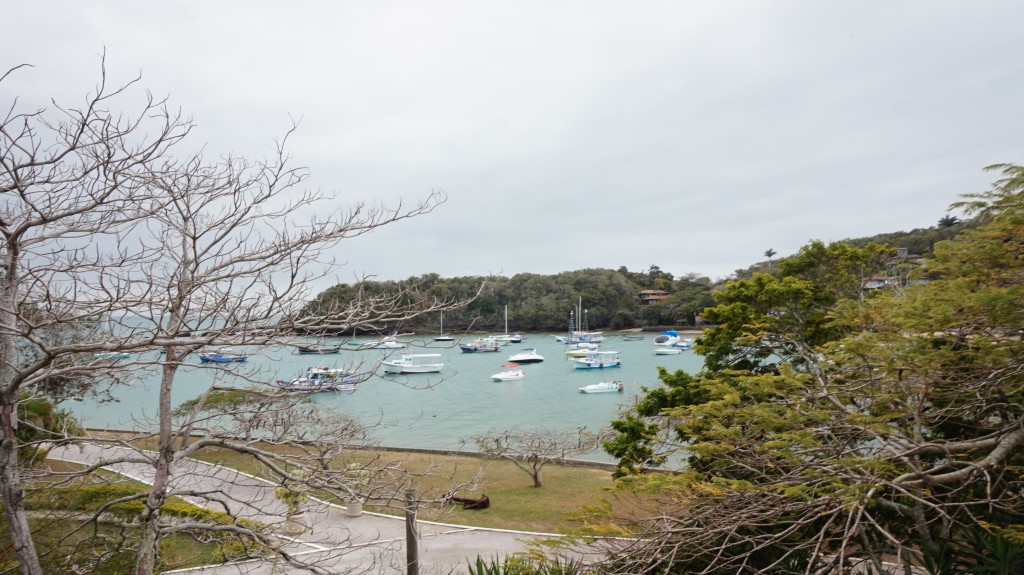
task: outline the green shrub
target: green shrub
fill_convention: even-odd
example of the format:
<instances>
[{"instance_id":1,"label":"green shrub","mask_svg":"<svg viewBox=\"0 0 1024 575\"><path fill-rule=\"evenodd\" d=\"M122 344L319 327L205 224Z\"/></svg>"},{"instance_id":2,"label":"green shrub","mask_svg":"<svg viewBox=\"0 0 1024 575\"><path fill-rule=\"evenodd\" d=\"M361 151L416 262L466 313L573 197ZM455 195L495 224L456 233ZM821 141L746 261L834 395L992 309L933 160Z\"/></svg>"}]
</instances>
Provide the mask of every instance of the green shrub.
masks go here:
<instances>
[{"instance_id":1,"label":"green shrub","mask_svg":"<svg viewBox=\"0 0 1024 575\"><path fill-rule=\"evenodd\" d=\"M478 555L475 562L469 562L469 575L584 575L590 573L582 562L578 560L566 560L538 558L520 554L507 556L503 559L496 557L486 560Z\"/></svg>"}]
</instances>

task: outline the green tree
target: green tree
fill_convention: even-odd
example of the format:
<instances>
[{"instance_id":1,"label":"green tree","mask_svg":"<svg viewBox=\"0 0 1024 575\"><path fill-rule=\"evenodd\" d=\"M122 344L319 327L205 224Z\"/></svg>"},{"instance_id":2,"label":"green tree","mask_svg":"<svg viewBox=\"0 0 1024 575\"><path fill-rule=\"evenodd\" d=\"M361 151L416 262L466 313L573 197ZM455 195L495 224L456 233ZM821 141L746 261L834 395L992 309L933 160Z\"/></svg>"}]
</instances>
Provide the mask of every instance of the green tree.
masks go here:
<instances>
[{"instance_id":1,"label":"green tree","mask_svg":"<svg viewBox=\"0 0 1024 575\"><path fill-rule=\"evenodd\" d=\"M620 458L620 485L659 494L661 514L642 538L614 554L613 567L623 572L788 573L847 569L862 561L883 573L882 557L898 557L907 574L914 568L936 573L1014 572L1024 554L1024 345L1020 338L1024 317L1024 169L1002 164L1003 176L989 193L969 196L963 207L986 222L948 242L940 242L928 267L934 279L903 292L862 299L856 279L883 249L866 253L816 243L779 265L781 278L758 276L729 285L714 313L726 324L702 343L709 354L705 369L696 376L661 374L665 387L648 390L630 416L616 423L621 436L605 445ZM687 463L673 476L639 473L638 465L682 460Z\"/></svg>"},{"instance_id":2,"label":"green tree","mask_svg":"<svg viewBox=\"0 0 1024 575\"><path fill-rule=\"evenodd\" d=\"M759 372L772 372L780 359L796 363L810 361L818 355L814 347L841 337L844 329L832 321L832 312L842 299L861 299L864 278L882 267L883 246L856 248L840 242L827 244L815 240L801 249L799 253L780 262L776 274L754 273L750 278L731 282L721 291L714 294L717 305L704 311L704 320L719 325L697 340L695 349L704 356L709 370L744 369Z\"/></svg>"},{"instance_id":3,"label":"green tree","mask_svg":"<svg viewBox=\"0 0 1024 575\"><path fill-rule=\"evenodd\" d=\"M44 458L46 453L46 446L58 444L63 440L80 435L82 430L77 421L68 411L56 408L49 399L22 392L17 409L19 425L15 432L18 445L18 457L22 465L32 465Z\"/></svg>"}]
</instances>

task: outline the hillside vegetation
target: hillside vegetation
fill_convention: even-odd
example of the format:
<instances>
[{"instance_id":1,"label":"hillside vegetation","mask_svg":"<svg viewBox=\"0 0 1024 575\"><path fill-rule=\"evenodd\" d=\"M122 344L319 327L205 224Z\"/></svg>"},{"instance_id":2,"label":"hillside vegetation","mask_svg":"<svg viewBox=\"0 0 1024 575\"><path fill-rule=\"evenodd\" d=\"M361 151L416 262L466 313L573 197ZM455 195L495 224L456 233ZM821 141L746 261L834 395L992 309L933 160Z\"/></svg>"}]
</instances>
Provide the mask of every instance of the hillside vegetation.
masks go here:
<instances>
[{"instance_id":1,"label":"hillside vegetation","mask_svg":"<svg viewBox=\"0 0 1024 575\"><path fill-rule=\"evenodd\" d=\"M713 294L730 280L748 278L755 272L775 273L788 257L756 263L745 269L737 270L732 278L715 281L694 272L676 276L654 265L645 271L631 271L623 266L617 269L593 268L546 275L524 273L511 276L467 276L444 278L436 274L414 276L402 281L369 281L356 284L338 284L320 293L303 311L310 315L327 313L332 309L346 309L348 302L388 294L405 293L406 303L446 300L472 300L462 308L444 313L444 331L459 332L471 331L500 332L505 328L505 306L510 331L562 331L568 329L570 312L582 298L586 324L591 329L626 329L661 326L685 327L698 325L702 310L715 304ZM881 256L895 254L895 248L905 248L912 254L930 258L936 242L950 239L963 230L974 226L974 222L962 222L947 216L934 227L838 241L854 247L876 246ZM419 332L428 333L440 330L440 315L422 315L399 323L384 322L360 328L357 333ZM641 290L662 290L670 295L656 304L642 305L637 296ZM878 257L873 266L860 270L863 276L888 273L886 257ZM474 297L482 284L482 293Z\"/></svg>"}]
</instances>

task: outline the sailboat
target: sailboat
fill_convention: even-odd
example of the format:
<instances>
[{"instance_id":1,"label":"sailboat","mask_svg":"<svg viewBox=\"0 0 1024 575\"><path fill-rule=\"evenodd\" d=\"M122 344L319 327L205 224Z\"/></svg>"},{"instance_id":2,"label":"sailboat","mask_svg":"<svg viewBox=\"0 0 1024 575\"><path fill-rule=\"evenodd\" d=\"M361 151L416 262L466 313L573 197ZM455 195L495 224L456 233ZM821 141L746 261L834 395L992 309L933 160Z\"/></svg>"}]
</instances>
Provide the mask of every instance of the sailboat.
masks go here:
<instances>
[{"instance_id":1,"label":"sailboat","mask_svg":"<svg viewBox=\"0 0 1024 575\"><path fill-rule=\"evenodd\" d=\"M440 313L440 327L439 336L435 337L433 341L446 342L454 341L453 337L445 334L443 328L443 309Z\"/></svg>"},{"instance_id":2,"label":"sailboat","mask_svg":"<svg viewBox=\"0 0 1024 575\"><path fill-rule=\"evenodd\" d=\"M576 312L570 310L569 333L565 336L555 336L556 340L562 343L572 344L587 343L599 343L605 339L603 332L589 332L586 320L586 310L582 310L582 297L580 297Z\"/></svg>"},{"instance_id":3,"label":"sailboat","mask_svg":"<svg viewBox=\"0 0 1024 575\"><path fill-rule=\"evenodd\" d=\"M494 336L494 338L503 343L521 343L525 337L518 333L509 334L508 329L508 306L504 305L504 324L505 326L503 335Z\"/></svg>"}]
</instances>

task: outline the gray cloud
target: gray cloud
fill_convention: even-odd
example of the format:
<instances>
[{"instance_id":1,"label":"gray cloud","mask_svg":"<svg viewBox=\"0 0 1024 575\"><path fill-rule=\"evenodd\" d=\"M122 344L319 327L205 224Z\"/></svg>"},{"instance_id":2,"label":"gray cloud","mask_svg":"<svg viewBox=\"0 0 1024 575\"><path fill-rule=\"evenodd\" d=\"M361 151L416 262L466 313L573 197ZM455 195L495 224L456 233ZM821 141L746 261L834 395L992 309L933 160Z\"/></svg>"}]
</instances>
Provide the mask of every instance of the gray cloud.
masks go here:
<instances>
[{"instance_id":1,"label":"gray cloud","mask_svg":"<svg viewBox=\"0 0 1024 575\"><path fill-rule=\"evenodd\" d=\"M652 264L677 275L696 272L719 278L759 260L769 247L786 256L811 239L833 240L933 225L959 194L987 189L991 176L980 171L987 163L1024 161L1020 104L1024 99L1024 37L1018 30L1024 6L1014 1L825 3L806 0L782 3L708 2L465 2L181 2L171 5L107 2L16 3L5 8L4 63L36 65L0 87L0 99L77 101L97 82L100 52L106 49L108 74L120 82L142 72L142 85L182 107L199 125L194 136L212 152L261 156L297 117L302 121L290 147L296 162L311 168L310 186L341 191L347 201L413 202L434 188L446 190L450 200L433 213L342 244L342 280L366 273L393 280L435 271L445 276L555 272L588 267L643 269Z\"/></svg>"}]
</instances>

